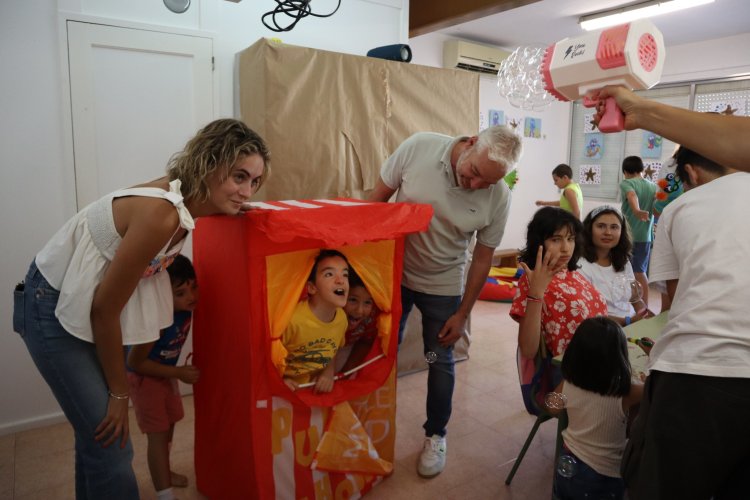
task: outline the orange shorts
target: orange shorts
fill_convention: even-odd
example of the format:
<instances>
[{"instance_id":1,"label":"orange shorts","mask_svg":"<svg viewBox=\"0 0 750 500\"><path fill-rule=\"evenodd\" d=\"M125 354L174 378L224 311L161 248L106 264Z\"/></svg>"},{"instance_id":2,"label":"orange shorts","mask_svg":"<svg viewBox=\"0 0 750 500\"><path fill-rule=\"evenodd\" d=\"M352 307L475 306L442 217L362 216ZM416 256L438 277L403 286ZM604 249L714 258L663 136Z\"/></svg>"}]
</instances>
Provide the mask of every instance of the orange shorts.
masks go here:
<instances>
[{"instance_id":1,"label":"orange shorts","mask_svg":"<svg viewBox=\"0 0 750 500\"><path fill-rule=\"evenodd\" d=\"M144 433L150 433L165 432L169 430L170 426L184 417L184 413L181 396L178 388L177 379L146 376L131 372L127 373L130 386L130 394L139 428Z\"/></svg>"}]
</instances>

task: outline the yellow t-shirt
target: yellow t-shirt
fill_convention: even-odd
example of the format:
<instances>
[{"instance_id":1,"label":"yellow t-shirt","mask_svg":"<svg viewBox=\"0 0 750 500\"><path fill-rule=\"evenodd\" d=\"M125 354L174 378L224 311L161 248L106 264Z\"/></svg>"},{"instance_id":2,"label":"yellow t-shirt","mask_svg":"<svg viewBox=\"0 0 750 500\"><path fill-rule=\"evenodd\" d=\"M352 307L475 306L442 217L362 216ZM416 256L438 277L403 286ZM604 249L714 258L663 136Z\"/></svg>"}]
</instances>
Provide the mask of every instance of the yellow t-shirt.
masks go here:
<instances>
[{"instance_id":1,"label":"yellow t-shirt","mask_svg":"<svg viewBox=\"0 0 750 500\"><path fill-rule=\"evenodd\" d=\"M332 322L326 323L317 318L311 310L306 300L298 303L292 315L291 321L282 335L281 341L287 350L286 365L283 377L290 378L298 383L307 383L331 362L339 348L343 345L345 333L348 325L346 315L343 309L338 309Z\"/></svg>"}]
</instances>

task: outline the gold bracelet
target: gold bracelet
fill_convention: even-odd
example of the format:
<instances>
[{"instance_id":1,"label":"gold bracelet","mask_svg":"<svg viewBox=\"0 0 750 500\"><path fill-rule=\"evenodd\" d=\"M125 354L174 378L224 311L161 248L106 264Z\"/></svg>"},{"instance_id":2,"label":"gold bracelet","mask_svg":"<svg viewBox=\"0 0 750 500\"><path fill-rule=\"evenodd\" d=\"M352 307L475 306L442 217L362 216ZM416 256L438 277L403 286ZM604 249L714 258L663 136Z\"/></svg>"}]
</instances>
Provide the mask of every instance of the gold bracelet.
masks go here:
<instances>
[{"instance_id":1,"label":"gold bracelet","mask_svg":"<svg viewBox=\"0 0 750 500\"><path fill-rule=\"evenodd\" d=\"M129 399L129 393L117 394L113 393L112 391L108 391L108 395L112 398L118 400L124 400Z\"/></svg>"}]
</instances>

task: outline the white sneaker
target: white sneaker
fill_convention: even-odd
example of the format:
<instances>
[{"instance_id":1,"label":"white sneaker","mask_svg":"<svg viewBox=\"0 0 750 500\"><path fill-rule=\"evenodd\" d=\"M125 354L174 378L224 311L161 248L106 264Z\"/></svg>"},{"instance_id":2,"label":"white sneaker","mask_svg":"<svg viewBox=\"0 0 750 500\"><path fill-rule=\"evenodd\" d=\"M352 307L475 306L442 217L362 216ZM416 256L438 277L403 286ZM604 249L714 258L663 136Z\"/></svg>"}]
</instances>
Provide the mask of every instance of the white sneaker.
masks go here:
<instances>
[{"instance_id":1,"label":"white sneaker","mask_svg":"<svg viewBox=\"0 0 750 500\"><path fill-rule=\"evenodd\" d=\"M419 475L425 478L431 478L441 473L445 466L445 458L447 445L446 438L438 435L425 438L423 449L420 455L417 470Z\"/></svg>"}]
</instances>

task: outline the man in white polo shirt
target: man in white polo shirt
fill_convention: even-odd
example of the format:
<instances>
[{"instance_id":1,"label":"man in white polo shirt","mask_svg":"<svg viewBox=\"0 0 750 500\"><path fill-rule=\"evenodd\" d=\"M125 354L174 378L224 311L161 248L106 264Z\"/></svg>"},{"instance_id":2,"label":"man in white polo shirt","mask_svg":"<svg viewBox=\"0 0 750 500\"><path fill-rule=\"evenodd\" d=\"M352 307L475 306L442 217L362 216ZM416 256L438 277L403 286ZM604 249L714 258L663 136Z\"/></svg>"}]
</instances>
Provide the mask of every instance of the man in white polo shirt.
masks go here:
<instances>
[{"instance_id":1,"label":"man in white polo shirt","mask_svg":"<svg viewBox=\"0 0 750 500\"><path fill-rule=\"evenodd\" d=\"M747 498L747 479L750 475L750 434L747 428L750 417L750 327L746 318L750 301L750 234L748 223L750 212L750 174L721 166L682 146L676 154L677 173L687 191L667 206L660 217L651 264L651 281L665 281L672 302L667 325L650 353L649 370L643 399L623 461L622 471L631 499L724 499Z\"/></svg>"},{"instance_id":2,"label":"man in white polo shirt","mask_svg":"<svg viewBox=\"0 0 750 500\"><path fill-rule=\"evenodd\" d=\"M418 463L418 473L424 477L432 477L442 472L445 464L446 426L450 417L454 379L453 344L464 334L466 321L488 275L494 251L502 239L510 205L510 190L502 179L513 168L521 153L521 139L506 126L495 126L482 131L478 136L454 138L436 133L418 133L405 140L386 161L381 170L381 178L370 196L371 201L386 201L397 191L396 201L429 204L434 207L434 215L426 232L407 235L405 244L402 288L402 315L399 336L400 342L408 315L415 304L422 314L424 351L436 353L437 359L429 365L424 446ZM464 274L470 241L476 233L476 241L464 289Z\"/></svg>"}]
</instances>

